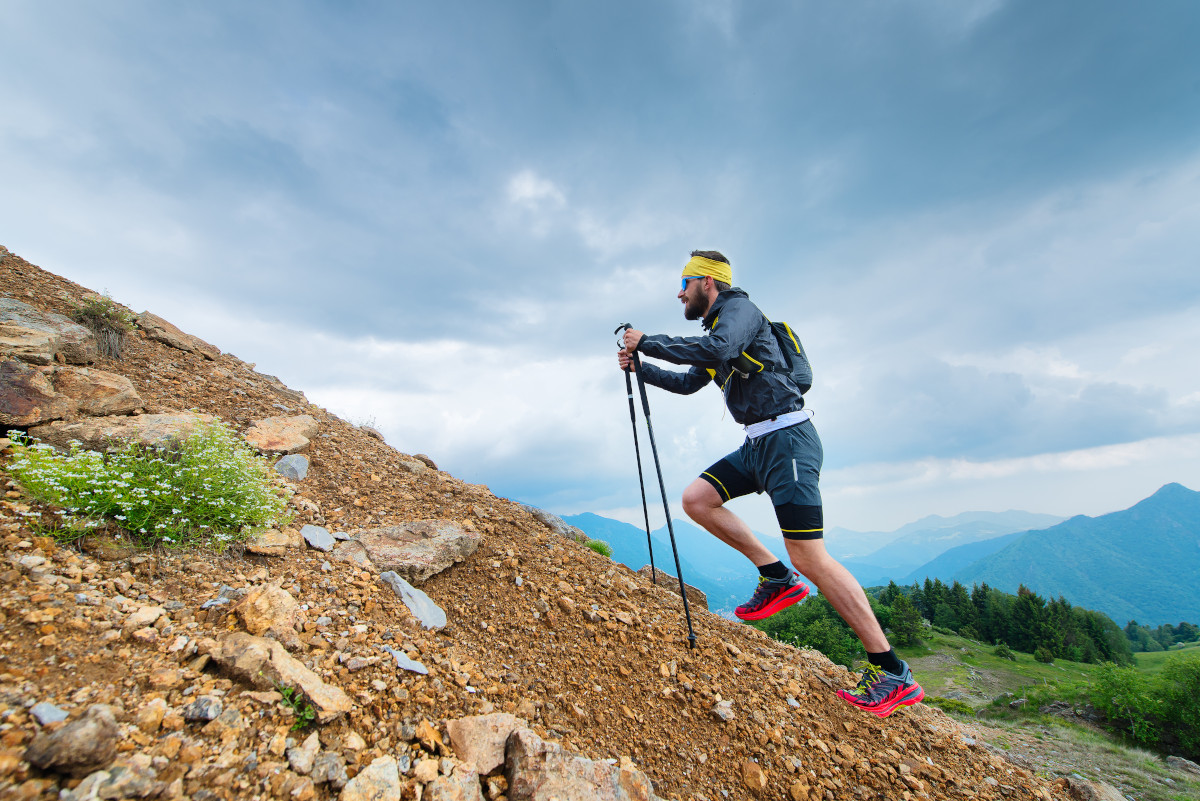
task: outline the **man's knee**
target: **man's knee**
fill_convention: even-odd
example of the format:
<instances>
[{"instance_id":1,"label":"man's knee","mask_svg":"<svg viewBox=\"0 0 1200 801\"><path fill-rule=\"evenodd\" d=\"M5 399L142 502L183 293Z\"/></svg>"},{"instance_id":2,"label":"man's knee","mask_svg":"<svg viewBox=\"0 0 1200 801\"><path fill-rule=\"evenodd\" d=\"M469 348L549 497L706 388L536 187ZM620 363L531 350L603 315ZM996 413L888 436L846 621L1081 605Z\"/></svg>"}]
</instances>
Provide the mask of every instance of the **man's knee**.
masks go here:
<instances>
[{"instance_id":1,"label":"man's knee","mask_svg":"<svg viewBox=\"0 0 1200 801\"><path fill-rule=\"evenodd\" d=\"M698 478L693 481L684 491L682 498L682 503L685 513L694 518L722 505L722 500L718 492L705 480Z\"/></svg>"}]
</instances>

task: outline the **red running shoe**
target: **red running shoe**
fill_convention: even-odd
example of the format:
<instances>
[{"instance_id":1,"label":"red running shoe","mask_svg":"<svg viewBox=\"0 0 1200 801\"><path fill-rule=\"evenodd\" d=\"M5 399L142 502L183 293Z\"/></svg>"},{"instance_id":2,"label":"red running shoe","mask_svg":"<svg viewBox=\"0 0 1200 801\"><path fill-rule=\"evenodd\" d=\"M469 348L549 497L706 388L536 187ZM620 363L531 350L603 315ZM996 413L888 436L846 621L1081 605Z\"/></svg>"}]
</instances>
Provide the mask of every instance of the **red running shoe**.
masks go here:
<instances>
[{"instance_id":1,"label":"red running shoe","mask_svg":"<svg viewBox=\"0 0 1200 801\"><path fill-rule=\"evenodd\" d=\"M757 621L768 617L785 608L798 602L806 597L809 592L808 586L801 582L798 575L792 572L787 579L780 581L760 577L758 586L752 598L746 603L737 607L734 614L743 621Z\"/></svg>"},{"instance_id":2,"label":"red running shoe","mask_svg":"<svg viewBox=\"0 0 1200 801\"><path fill-rule=\"evenodd\" d=\"M900 706L911 706L924 699L924 691L915 680L907 663L901 662L903 669L901 675L894 675L874 665L868 665L854 690L838 690L836 695L852 705L872 713L881 718L887 717Z\"/></svg>"}]
</instances>

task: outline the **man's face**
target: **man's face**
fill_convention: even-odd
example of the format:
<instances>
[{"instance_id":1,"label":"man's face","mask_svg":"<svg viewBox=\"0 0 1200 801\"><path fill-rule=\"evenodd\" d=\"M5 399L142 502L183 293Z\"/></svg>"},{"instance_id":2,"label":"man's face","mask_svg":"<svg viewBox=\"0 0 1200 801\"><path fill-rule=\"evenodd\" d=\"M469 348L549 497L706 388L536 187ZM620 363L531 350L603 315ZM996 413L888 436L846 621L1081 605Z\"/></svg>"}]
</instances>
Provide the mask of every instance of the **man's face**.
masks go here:
<instances>
[{"instance_id":1,"label":"man's face","mask_svg":"<svg viewBox=\"0 0 1200 801\"><path fill-rule=\"evenodd\" d=\"M709 301L705 289L707 281L706 277L691 277L682 279L682 285L677 297L684 306L685 319L690 320L702 319L709 307Z\"/></svg>"}]
</instances>

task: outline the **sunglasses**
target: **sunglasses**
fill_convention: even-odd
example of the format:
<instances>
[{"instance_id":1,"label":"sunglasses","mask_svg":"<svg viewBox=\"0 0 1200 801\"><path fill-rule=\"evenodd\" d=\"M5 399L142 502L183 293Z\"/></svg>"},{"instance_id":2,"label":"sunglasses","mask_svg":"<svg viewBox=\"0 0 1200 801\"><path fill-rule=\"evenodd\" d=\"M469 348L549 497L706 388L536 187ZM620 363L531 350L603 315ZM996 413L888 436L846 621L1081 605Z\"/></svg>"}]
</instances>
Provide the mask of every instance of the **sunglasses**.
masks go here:
<instances>
[{"instance_id":1,"label":"sunglasses","mask_svg":"<svg viewBox=\"0 0 1200 801\"><path fill-rule=\"evenodd\" d=\"M691 276L689 277L683 277L681 280L681 290L686 290L688 283L693 280L702 279L707 276Z\"/></svg>"}]
</instances>

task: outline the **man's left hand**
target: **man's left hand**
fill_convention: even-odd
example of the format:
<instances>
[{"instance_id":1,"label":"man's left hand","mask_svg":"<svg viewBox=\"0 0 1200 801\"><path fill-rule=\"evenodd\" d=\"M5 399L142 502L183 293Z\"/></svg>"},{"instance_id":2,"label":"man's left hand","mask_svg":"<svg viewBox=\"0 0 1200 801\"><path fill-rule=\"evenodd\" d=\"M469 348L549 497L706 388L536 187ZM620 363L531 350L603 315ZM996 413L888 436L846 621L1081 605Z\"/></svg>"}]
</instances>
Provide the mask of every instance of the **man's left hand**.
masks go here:
<instances>
[{"instance_id":1,"label":"man's left hand","mask_svg":"<svg viewBox=\"0 0 1200 801\"><path fill-rule=\"evenodd\" d=\"M645 334L638 330L630 328L624 332L624 345L627 352L631 354L636 350Z\"/></svg>"}]
</instances>

